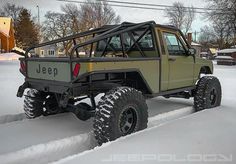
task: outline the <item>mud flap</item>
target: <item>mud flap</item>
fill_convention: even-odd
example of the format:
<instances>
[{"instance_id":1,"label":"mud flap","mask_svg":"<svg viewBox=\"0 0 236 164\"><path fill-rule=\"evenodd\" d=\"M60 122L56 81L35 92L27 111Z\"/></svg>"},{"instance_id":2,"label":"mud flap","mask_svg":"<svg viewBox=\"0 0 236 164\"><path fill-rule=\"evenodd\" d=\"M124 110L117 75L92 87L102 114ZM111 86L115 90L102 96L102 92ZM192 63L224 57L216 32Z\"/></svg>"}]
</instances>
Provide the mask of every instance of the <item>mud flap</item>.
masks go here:
<instances>
[{"instance_id":1,"label":"mud flap","mask_svg":"<svg viewBox=\"0 0 236 164\"><path fill-rule=\"evenodd\" d=\"M28 82L24 82L24 84L19 87L17 93L17 97L22 97L25 89L29 87L29 86Z\"/></svg>"}]
</instances>

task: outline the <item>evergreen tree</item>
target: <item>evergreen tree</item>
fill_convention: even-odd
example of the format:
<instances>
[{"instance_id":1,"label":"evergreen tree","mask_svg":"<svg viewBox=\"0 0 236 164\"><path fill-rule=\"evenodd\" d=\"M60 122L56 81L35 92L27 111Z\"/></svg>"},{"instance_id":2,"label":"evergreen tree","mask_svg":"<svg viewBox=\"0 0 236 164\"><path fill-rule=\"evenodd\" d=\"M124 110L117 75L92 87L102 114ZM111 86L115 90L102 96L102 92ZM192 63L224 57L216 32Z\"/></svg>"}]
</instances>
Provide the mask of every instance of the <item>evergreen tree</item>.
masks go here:
<instances>
[{"instance_id":1,"label":"evergreen tree","mask_svg":"<svg viewBox=\"0 0 236 164\"><path fill-rule=\"evenodd\" d=\"M37 26L33 21L31 17L31 15L27 9L22 9L19 15L19 18L16 23L15 32L16 43L17 47L24 49L24 50L33 45L38 44L39 40L39 30Z\"/></svg>"}]
</instances>

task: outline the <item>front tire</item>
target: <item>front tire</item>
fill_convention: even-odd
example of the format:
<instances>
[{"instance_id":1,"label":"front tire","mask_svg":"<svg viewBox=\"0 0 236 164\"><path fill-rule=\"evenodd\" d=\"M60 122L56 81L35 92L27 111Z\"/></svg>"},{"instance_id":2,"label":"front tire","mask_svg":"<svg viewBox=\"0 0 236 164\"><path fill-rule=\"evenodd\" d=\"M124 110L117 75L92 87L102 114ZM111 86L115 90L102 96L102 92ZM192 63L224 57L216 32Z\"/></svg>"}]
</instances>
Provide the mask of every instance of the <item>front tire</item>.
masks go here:
<instances>
[{"instance_id":1,"label":"front tire","mask_svg":"<svg viewBox=\"0 0 236 164\"><path fill-rule=\"evenodd\" d=\"M204 76L198 81L195 92L194 101L194 107L196 111L200 111L205 109L212 108L219 106L220 106L221 102L222 93L221 88L220 82L219 82L218 78L217 78L213 76Z\"/></svg>"},{"instance_id":2,"label":"front tire","mask_svg":"<svg viewBox=\"0 0 236 164\"><path fill-rule=\"evenodd\" d=\"M118 87L111 90L103 96L98 104L95 115L94 123L93 128L94 126L94 131L95 137L99 145L106 142L114 140L122 136L124 136L137 131L145 129L147 126L148 118L148 114L147 110L148 108L144 98L141 92L133 88L125 87Z\"/></svg>"}]
</instances>

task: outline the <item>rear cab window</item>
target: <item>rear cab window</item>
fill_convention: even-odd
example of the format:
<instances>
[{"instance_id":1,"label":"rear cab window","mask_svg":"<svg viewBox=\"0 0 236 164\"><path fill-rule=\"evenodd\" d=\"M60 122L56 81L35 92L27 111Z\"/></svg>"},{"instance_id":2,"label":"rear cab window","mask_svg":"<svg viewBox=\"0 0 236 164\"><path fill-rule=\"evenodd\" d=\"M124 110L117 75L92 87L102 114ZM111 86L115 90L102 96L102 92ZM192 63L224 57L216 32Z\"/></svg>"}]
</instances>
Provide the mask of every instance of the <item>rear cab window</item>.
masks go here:
<instances>
[{"instance_id":1,"label":"rear cab window","mask_svg":"<svg viewBox=\"0 0 236 164\"><path fill-rule=\"evenodd\" d=\"M154 42L153 34L151 30L145 31L145 29L141 29L124 33L120 35L114 36L111 38L99 41L97 44L96 52L95 53L95 57L102 57L100 56L107 57L121 57L123 56L122 49L123 49L127 56L125 57L145 57L138 51L143 51L147 57L153 56L157 56L155 49Z\"/></svg>"}]
</instances>

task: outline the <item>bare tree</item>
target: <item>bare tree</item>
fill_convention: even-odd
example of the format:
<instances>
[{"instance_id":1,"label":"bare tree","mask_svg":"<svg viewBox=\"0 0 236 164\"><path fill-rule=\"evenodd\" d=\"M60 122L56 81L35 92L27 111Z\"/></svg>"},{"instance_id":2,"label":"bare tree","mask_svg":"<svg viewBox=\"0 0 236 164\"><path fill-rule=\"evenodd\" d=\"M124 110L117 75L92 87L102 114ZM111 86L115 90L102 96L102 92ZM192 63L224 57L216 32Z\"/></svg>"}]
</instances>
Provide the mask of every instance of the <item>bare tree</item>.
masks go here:
<instances>
[{"instance_id":1,"label":"bare tree","mask_svg":"<svg viewBox=\"0 0 236 164\"><path fill-rule=\"evenodd\" d=\"M60 37L64 37L64 36L79 32L88 30L92 28L96 28L106 24L110 24L119 23L120 19L106 1L87 0L85 4L78 6L74 4L66 4L62 6L61 5L62 13L54 12L48 12L45 16L46 20L44 24L43 30L45 33L46 38L50 40L53 39Z\"/></svg>"},{"instance_id":2,"label":"bare tree","mask_svg":"<svg viewBox=\"0 0 236 164\"><path fill-rule=\"evenodd\" d=\"M102 26L106 24L115 24L120 22L120 17L116 15L116 14L112 8L106 1L99 1L91 0L87 0L86 3L81 5L79 14L80 18L81 25L80 25L84 30L92 28L97 28Z\"/></svg>"},{"instance_id":3,"label":"bare tree","mask_svg":"<svg viewBox=\"0 0 236 164\"><path fill-rule=\"evenodd\" d=\"M233 42L233 38L232 31L226 23L225 25L225 21L224 19L220 19L215 21L214 22L211 26L204 26L201 30L199 38L199 41L202 45L217 44L220 49L225 48L231 47L230 46L230 42L231 44Z\"/></svg>"},{"instance_id":4,"label":"bare tree","mask_svg":"<svg viewBox=\"0 0 236 164\"><path fill-rule=\"evenodd\" d=\"M183 27L184 21L184 17L186 10L184 7L183 3L178 2L174 2L173 5L173 7L170 7L165 10L165 14L169 19L169 23L175 26L180 29Z\"/></svg>"},{"instance_id":5,"label":"bare tree","mask_svg":"<svg viewBox=\"0 0 236 164\"><path fill-rule=\"evenodd\" d=\"M5 16L10 17L15 21L17 21L19 17L19 15L21 11L23 8L24 7L17 6L14 4L6 3L3 7L0 12L2 16Z\"/></svg>"},{"instance_id":6,"label":"bare tree","mask_svg":"<svg viewBox=\"0 0 236 164\"><path fill-rule=\"evenodd\" d=\"M170 7L166 8L165 12L165 16L169 19L169 23L184 31L185 34L189 33L188 32L191 28L192 22L194 21L195 17L195 11L193 7L188 7L190 8L185 7L183 3L179 2L174 2L172 6L173 7Z\"/></svg>"},{"instance_id":7,"label":"bare tree","mask_svg":"<svg viewBox=\"0 0 236 164\"><path fill-rule=\"evenodd\" d=\"M200 34L198 39L202 46L203 44L203 47L208 48L210 47L210 44L213 44L217 42L217 39L214 33L214 31L213 27L207 26L205 26L200 29Z\"/></svg>"},{"instance_id":8,"label":"bare tree","mask_svg":"<svg viewBox=\"0 0 236 164\"><path fill-rule=\"evenodd\" d=\"M5 16L5 12L4 14L3 9L0 8L0 15L1 17Z\"/></svg>"},{"instance_id":9,"label":"bare tree","mask_svg":"<svg viewBox=\"0 0 236 164\"><path fill-rule=\"evenodd\" d=\"M221 43L218 45L221 47L229 46L234 44L235 46L236 42L236 0L209 0L209 3L207 7L212 9L214 10L210 10L207 15L208 18L212 23L215 28L216 33L218 33L218 38L222 39L221 40ZM224 44L226 45L221 45Z\"/></svg>"},{"instance_id":10,"label":"bare tree","mask_svg":"<svg viewBox=\"0 0 236 164\"><path fill-rule=\"evenodd\" d=\"M45 16L46 21L45 19L44 25L42 29L42 31L44 35L44 41L51 40L64 37L72 34L73 32L71 26L72 28L72 22L70 18L65 14L63 13L51 12L47 12ZM68 50L69 42L63 42L62 45L63 49L67 51Z\"/></svg>"},{"instance_id":11,"label":"bare tree","mask_svg":"<svg viewBox=\"0 0 236 164\"><path fill-rule=\"evenodd\" d=\"M184 29L183 29L185 34L187 34L191 28L193 22L195 18L195 9L192 7L190 7L186 9L186 11L184 19L184 26L183 24Z\"/></svg>"},{"instance_id":12,"label":"bare tree","mask_svg":"<svg viewBox=\"0 0 236 164\"><path fill-rule=\"evenodd\" d=\"M62 10L67 17L70 22L70 28L71 28L73 33L77 33L80 32L79 21L79 8L78 6L74 4L69 3L67 4L66 4L62 6L61 7Z\"/></svg>"},{"instance_id":13,"label":"bare tree","mask_svg":"<svg viewBox=\"0 0 236 164\"><path fill-rule=\"evenodd\" d=\"M106 24L112 24L117 23L120 21L120 17L116 15L116 14L113 9L109 6L107 2L103 2L92 0L87 0L85 4L78 6L74 4L68 4L61 6L62 12L63 13L49 12L45 15L46 19L44 23L43 31L45 38L45 39L50 40L62 37L91 29L92 28L96 28ZM71 48L72 44L72 42L64 42L63 44L63 48L67 53L70 48ZM80 43L92 37L93 36L88 36L75 40L79 43ZM89 47L84 47L85 52L87 52L88 48Z\"/></svg>"}]
</instances>

